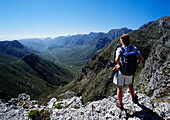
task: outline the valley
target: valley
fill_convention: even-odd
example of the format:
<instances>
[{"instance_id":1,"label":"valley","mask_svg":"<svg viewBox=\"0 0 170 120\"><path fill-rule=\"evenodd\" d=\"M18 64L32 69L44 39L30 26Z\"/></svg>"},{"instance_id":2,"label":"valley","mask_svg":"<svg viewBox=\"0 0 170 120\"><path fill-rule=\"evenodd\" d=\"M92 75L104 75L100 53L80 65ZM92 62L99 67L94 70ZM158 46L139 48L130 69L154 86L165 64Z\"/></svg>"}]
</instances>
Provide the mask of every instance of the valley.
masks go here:
<instances>
[{"instance_id":1,"label":"valley","mask_svg":"<svg viewBox=\"0 0 170 120\"><path fill-rule=\"evenodd\" d=\"M106 45L108 44L116 38L125 33L131 32L132 30L125 27L126 28L114 29L111 30L107 33L101 33L103 32L96 33L90 32L92 33L82 35L78 34L79 35L65 36L57 37L53 39L49 38L43 39L45 40L39 39L27 39L19 40L23 45L27 46L36 50L42 50L39 52L41 52L40 56L57 64L59 64L64 67L72 71L75 76L77 76L81 71L81 70L87 62L88 61L92 58L97 51L101 49Z\"/></svg>"}]
</instances>

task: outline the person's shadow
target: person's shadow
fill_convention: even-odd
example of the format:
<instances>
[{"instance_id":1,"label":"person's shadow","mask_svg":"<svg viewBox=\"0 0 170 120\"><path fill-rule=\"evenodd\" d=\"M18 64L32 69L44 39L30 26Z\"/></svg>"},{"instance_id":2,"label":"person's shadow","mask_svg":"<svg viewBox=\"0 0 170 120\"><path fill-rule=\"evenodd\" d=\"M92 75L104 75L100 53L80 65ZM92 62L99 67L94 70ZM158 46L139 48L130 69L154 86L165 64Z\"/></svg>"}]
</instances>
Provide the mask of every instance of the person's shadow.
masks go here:
<instances>
[{"instance_id":1,"label":"person's shadow","mask_svg":"<svg viewBox=\"0 0 170 120\"><path fill-rule=\"evenodd\" d=\"M135 112L132 114L131 115L129 111L131 110L125 109L124 109L126 113L127 118L131 118L134 117L144 120L165 120L156 113L152 111L154 110L152 110L141 104L139 104L138 100L136 104L143 109L140 111ZM164 114L161 116L166 116Z\"/></svg>"}]
</instances>

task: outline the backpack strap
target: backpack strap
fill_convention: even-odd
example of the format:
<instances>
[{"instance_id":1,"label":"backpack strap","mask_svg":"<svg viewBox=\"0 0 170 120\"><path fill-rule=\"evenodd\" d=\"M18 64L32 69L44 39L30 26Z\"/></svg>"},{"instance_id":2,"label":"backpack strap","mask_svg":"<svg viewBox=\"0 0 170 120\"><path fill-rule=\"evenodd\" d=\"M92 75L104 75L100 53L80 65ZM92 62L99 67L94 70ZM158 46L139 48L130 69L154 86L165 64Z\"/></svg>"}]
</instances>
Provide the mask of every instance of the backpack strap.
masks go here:
<instances>
[{"instance_id":1,"label":"backpack strap","mask_svg":"<svg viewBox=\"0 0 170 120\"><path fill-rule=\"evenodd\" d=\"M120 70L116 71L117 79L117 87L118 85L118 71Z\"/></svg>"},{"instance_id":2,"label":"backpack strap","mask_svg":"<svg viewBox=\"0 0 170 120\"><path fill-rule=\"evenodd\" d=\"M134 46L130 45L129 52L133 51L133 47ZM124 54L125 50L122 46L121 49L123 52Z\"/></svg>"},{"instance_id":3,"label":"backpack strap","mask_svg":"<svg viewBox=\"0 0 170 120\"><path fill-rule=\"evenodd\" d=\"M122 46L121 49L123 52L124 54L125 50Z\"/></svg>"},{"instance_id":4,"label":"backpack strap","mask_svg":"<svg viewBox=\"0 0 170 120\"><path fill-rule=\"evenodd\" d=\"M133 47L134 46L130 45L130 51L133 51Z\"/></svg>"}]
</instances>

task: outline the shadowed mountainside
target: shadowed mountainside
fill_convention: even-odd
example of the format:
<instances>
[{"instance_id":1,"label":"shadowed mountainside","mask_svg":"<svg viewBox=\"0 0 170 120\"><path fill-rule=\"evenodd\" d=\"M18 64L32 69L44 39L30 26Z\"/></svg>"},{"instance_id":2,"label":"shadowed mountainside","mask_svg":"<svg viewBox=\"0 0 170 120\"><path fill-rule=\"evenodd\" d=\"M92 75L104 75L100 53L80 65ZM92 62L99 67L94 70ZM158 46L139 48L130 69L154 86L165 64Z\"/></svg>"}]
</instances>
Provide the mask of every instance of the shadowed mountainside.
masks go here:
<instances>
[{"instance_id":1,"label":"shadowed mountainside","mask_svg":"<svg viewBox=\"0 0 170 120\"><path fill-rule=\"evenodd\" d=\"M67 70L62 68L55 64L49 61L41 59L41 58L34 54L29 54L23 57L22 59L4 54L0 54L0 91L4 90L8 92L10 96L15 97L19 94L23 92L30 94L32 98L39 98L41 95L46 94L51 91L56 89L58 86L67 84L70 81L74 78L70 71Z\"/></svg>"}]
</instances>

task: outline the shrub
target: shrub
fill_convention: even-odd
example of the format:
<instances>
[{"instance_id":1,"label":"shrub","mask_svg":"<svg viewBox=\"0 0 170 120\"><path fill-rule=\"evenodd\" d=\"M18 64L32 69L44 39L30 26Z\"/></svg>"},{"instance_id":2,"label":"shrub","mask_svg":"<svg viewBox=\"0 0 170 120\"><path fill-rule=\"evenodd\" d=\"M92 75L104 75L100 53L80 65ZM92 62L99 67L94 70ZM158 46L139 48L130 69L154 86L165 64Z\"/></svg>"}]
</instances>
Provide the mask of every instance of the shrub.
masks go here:
<instances>
[{"instance_id":1,"label":"shrub","mask_svg":"<svg viewBox=\"0 0 170 120\"><path fill-rule=\"evenodd\" d=\"M28 117L34 120L40 116L40 111L38 110L32 110L28 113Z\"/></svg>"},{"instance_id":2,"label":"shrub","mask_svg":"<svg viewBox=\"0 0 170 120\"><path fill-rule=\"evenodd\" d=\"M50 120L50 117L46 117L45 120Z\"/></svg>"},{"instance_id":3,"label":"shrub","mask_svg":"<svg viewBox=\"0 0 170 120\"><path fill-rule=\"evenodd\" d=\"M46 119L44 120L50 120L50 114L49 110L43 110L39 111L38 109L36 110L32 110L28 113L28 117L32 119L33 120L37 120L38 119L39 120L44 119L42 120Z\"/></svg>"},{"instance_id":4,"label":"shrub","mask_svg":"<svg viewBox=\"0 0 170 120\"><path fill-rule=\"evenodd\" d=\"M80 107L76 105L75 104L73 108L75 109L79 109Z\"/></svg>"},{"instance_id":5,"label":"shrub","mask_svg":"<svg viewBox=\"0 0 170 120\"><path fill-rule=\"evenodd\" d=\"M66 108L70 105L67 104L63 107Z\"/></svg>"},{"instance_id":6,"label":"shrub","mask_svg":"<svg viewBox=\"0 0 170 120\"><path fill-rule=\"evenodd\" d=\"M24 105L23 107L24 109L28 109L28 106Z\"/></svg>"},{"instance_id":7,"label":"shrub","mask_svg":"<svg viewBox=\"0 0 170 120\"><path fill-rule=\"evenodd\" d=\"M61 109L61 104L59 102L58 104L54 106L54 108Z\"/></svg>"}]
</instances>

